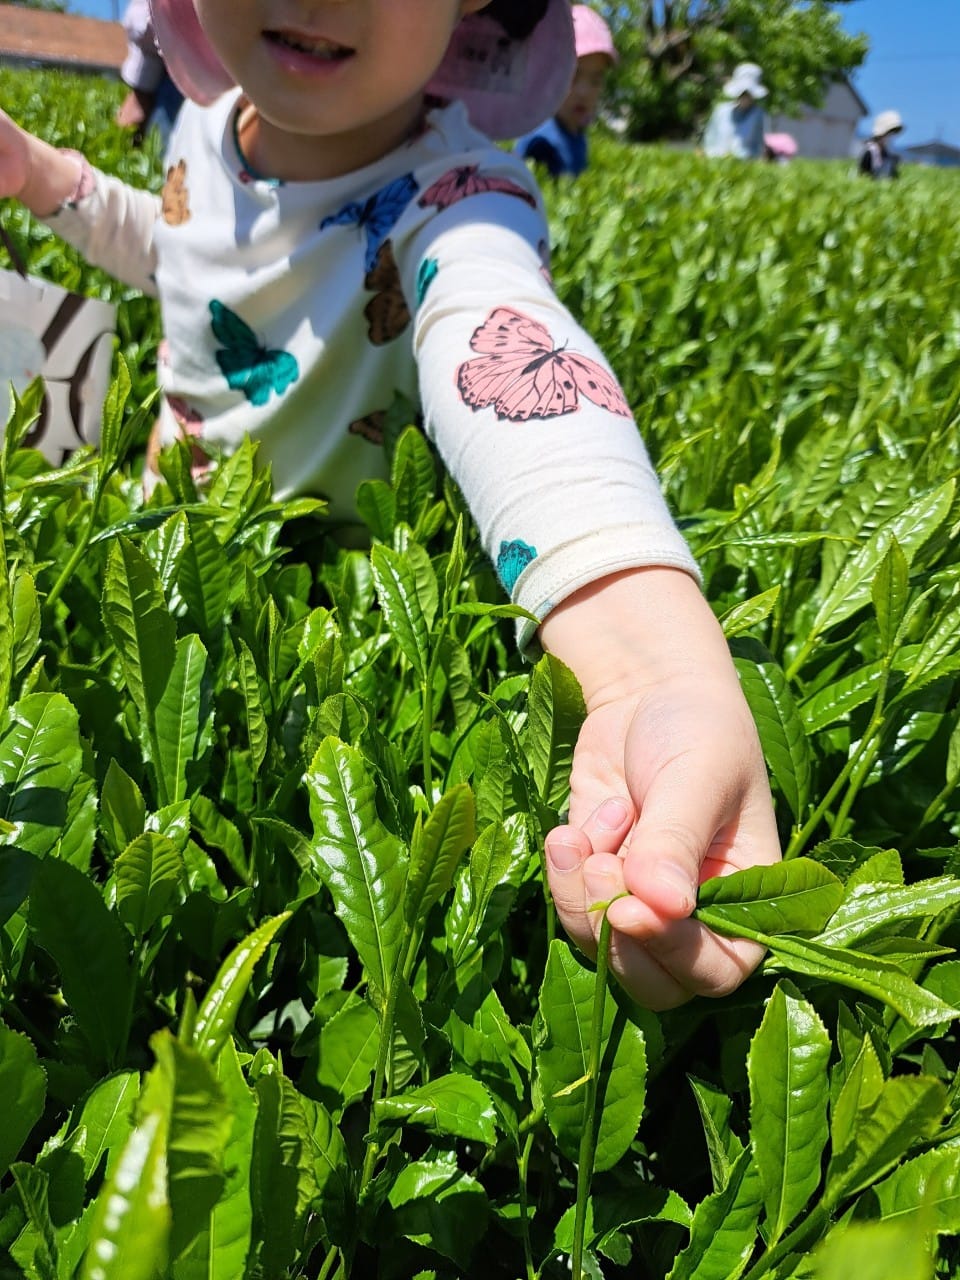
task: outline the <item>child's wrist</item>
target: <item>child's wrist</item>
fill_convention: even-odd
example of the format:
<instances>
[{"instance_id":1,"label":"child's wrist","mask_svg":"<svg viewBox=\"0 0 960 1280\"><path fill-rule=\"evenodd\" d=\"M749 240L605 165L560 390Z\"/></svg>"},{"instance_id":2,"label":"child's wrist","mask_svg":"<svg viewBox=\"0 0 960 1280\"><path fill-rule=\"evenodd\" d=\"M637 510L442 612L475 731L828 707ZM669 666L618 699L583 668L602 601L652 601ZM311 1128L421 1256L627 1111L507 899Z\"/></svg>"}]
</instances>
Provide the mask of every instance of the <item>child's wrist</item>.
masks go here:
<instances>
[{"instance_id":1,"label":"child's wrist","mask_svg":"<svg viewBox=\"0 0 960 1280\"><path fill-rule=\"evenodd\" d=\"M703 678L710 669L735 678L724 636L696 581L681 569L657 566L618 573L589 585L561 603L541 624L539 636L543 647L570 667L580 681L588 709L672 679Z\"/></svg>"},{"instance_id":2,"label":"child's wrist","mask_svg":"<svg viewBox=\"0 0 960 1280\"><path fill-rule=\"evenodd\" d=\"M58 149L28 135L28 168L27 177L18 199L37 217L44 218L53 216L66 204L76 201L83 192L86 175L86 162L79 152Z\"/></svg>"}]
</instances>

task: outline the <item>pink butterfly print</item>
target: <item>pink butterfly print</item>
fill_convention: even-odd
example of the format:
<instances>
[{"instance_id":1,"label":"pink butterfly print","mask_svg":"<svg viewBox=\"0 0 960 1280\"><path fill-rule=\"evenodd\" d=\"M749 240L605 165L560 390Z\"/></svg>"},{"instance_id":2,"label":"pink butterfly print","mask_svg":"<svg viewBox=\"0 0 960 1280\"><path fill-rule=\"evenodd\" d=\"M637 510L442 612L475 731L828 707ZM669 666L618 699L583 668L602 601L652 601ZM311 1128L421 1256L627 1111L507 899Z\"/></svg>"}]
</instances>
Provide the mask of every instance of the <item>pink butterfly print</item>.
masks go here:
<instances>
[{"instance_id":1,"label":"pink butterfly print","mask_svg":"<svg viewBox=\"0 0 960 1280\"><path fill-rule=\"evenodd\" d=\"M449 171L421 195L418 204L423 208L433 205L443 211L462 199L472 195L493 192L511 195L521 199L536 209L536 201L531 193L510 179L481 175L477 165L455 167Z\"/></svg>"},{"instance_id":2,"label":"pink butterfly print","mask_svg":"<svg viewBox=\"0 0 960 1280\"><path fill-rule=\"evenodd\" d=\"M492 406L498 418L516 422L560 416L578 410L580 394L603 409L631 419L633 415L615 378L594 360L567 349L555 347L549 331L537 321L509 308L496 308L475 332L469 345L481 355L460 365L456 381L462 400L475 410Z\"/></svg>"}]
</instances>

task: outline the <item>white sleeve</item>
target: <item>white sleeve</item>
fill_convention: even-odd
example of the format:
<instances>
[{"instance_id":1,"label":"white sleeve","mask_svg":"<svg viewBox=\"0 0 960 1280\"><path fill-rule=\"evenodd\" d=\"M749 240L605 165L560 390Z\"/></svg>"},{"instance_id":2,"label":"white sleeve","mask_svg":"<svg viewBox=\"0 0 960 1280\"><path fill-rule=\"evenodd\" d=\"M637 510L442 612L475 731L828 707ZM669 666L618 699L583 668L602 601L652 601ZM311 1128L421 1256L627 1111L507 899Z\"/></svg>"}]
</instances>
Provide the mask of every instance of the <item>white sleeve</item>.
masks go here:
<instances>
[{"instance_id":1,"label":"white sleeve","mask_svg":"<svg viewBox=\"0 0 960 1280\"><path fill-rule=\"evenodd\" d=\"M602 353L555 296L543 260L547 250L541 214L507 195L483 194L464 201L432 221L417 243L419 305L413 338L426 428L466 499L503 586L516 602L542 620L557 604L583 586L619 571L652 565L677 567L699 578L693 558L668 511L655 474L628 405ZM532 638L533 624L521 630L521 646Z\"/></svg>"},{"instance_id":2,"label":"white sleeve","mask_svg":"<svg viewBox=\"0 0 960 1280\"><path fill-rule=\"evenodd\" d=\"M118 279L153 297L157 294L155 278L156 260L153 242L154 228L161 211L161 198L152 193L132 187L91 167L79 153L75 153L81 161L82 174L75 196L55 213L43 219L57 234L80 251L88 262L105 270Z\"/></svg>"}]
</instances>

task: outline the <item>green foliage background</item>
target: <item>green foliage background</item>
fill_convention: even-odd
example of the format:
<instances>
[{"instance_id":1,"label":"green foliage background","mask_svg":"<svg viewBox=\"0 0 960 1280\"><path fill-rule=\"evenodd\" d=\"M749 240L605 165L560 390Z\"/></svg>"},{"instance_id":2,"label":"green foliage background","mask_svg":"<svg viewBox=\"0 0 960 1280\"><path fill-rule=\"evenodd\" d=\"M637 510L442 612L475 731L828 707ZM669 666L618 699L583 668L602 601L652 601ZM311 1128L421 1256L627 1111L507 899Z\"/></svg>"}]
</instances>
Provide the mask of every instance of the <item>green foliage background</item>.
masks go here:
<instances>
[{"instance_id":1,"label":"green foliage background","mask_svg":"<svg viewBox=\"0 0 960 1280\"><path fill-rule=\"evenodd\" d=\"M704 885L698 911L714 929L761 939L769 959L735 995L655 1017L631 1004L560 939L541 884L541 836L564 803L564 771L581 708L570 676L549 659L527 669L512 652L512 623L458 496L400 411L387 434L393 480L361 492L373 549L347 552L326 539L313 503L275 504L248 450L200 498L180 453L164 457L164 483L144 507L137 482L159 329L155 308L84 265L16 208L1 215L35 272L121 301L118 363L99 456L77 455L59 472L16 444L37 408L32 391L12 418L0 466L0 1042L0 1276L60 1278L493 1277L587 1275L709 1280L858 1276L919 1280L960 1275L960 1118L958 1114L960 723L960 558L957 553L960 308L947 264L959 260L954 176L909 170L898 185L863 183L844 165L748 166L599 141L590 174L549 188L556 287L610 355L700 563L760 728L788 860L782 869ZM4 72L0 99L24 123L134 181L158 182L158 153L131 153L111 121L117 87Z\"/></svg>"}]
</instances>

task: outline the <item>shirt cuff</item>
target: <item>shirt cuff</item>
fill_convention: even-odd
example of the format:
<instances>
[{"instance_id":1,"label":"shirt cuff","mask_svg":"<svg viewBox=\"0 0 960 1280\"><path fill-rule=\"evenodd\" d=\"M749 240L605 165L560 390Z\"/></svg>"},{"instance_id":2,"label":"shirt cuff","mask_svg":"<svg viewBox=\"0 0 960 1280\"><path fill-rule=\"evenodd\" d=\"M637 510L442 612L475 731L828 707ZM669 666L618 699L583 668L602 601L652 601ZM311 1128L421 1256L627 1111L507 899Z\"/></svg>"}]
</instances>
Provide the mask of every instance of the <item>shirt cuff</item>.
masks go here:
<instances>
[{"instance_id":1,"label":"shirt cuff","mask_svg":"<svg viewBox=\"0 0 960 1280\"><path fill-rule=\"evenodd\" d=\"M556 546L543 556L535 556L519 575L513 593L514 602L541 621L563 601L584 587L615 574L638 568L665 567L685 571L701 585L701 574L685 541L675 527L657 523L610 526ZM516 635L518 647L524 656L534 661L540 655L537 624L525 617L517 621Z\"/></svg>"}]
</instances>

